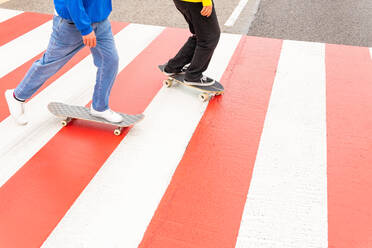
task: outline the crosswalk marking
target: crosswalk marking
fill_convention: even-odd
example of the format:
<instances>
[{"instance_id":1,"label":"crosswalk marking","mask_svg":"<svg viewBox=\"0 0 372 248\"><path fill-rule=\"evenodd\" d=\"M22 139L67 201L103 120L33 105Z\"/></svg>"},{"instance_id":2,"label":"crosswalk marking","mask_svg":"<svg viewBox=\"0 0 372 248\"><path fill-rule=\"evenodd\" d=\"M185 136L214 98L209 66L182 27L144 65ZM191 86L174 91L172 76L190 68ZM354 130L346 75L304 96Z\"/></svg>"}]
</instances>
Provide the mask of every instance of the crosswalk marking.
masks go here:
<instances>
[{"instance_id":1,"label":"crosswalk marking","mask_svg":"<svg viewBox=\"0 0 372 248\"><path fill-rule=\"evenodd\" d=\"M13 17L22 13L24 12L22 11L21 11L6 9L0 8L0 23L5 21ZM0 2L1 4L1 0Z\"/></svg>"},{"instance_id":2,"label":"crosswalk marking","mask_svg":"<svg viewBox=\"0 0 372 248\"><path fill-rule=\"evenodd\" d=\"M326 117L325 100L325 50L323 44L288 41L284 41L280 60L257 156L237 244L238 248L249 247L284 247L288 248L309 247L327 247L327 220L326 133L325 121Z\"/></svg>"},{"instance_id":3,"label":"crosswalk marking","mask_svg":"<svg viewBox=\"0 0 372 248\"><path fill-rule=\"evenodd\" d=\"M190 247L214 248L219 247L234 247L239 227L260 137L274 79L282 43L280 40L269 40L256 37L243 37L240 42L221 80L226 90L224 96L211 101L193 136L165 194L151 222L139 247L146 248L181 247L185 244Z\"/></svg>"},{"instance_id":4,"label":"crosswalk marking","mask_svg":"<svg viewBox=\"0 0 372 248\"><path fill-rule=\"evenodd\" d=\"M372 247L372 230L371 226L372 206L371 196L372 192L372 152L372 69L372 62L370 58L368 49L363 47L350 47L326 44L327 61L326 65L327 81L327 122L328 164L327 168L328 180L328 233L329 247L345 248L354 247Z\"/></svg>"},{"instance_id":5,"label":"crosswalk marking","mask_svg":"<svg viewBox=\"0 0 372 248\"><path fill-rule=\"evenodd\" d=\"M46 108L47 104L51 101L57 101L80 105L84 105L88 103L92 96L95 79L95 74L96 70L91 56L89 56L31 100L27 103L27 111L34 114L30 116L30 123L25 127L16 125L13 120L9 117L0 123L0 135L2 138L0 145L0 164L5 165L0 167L0 186L2 185L57 133L61 128L58 121ZM117 49L120 56L119 68L122 69L126 66L164 29L160 27L147 26L136 24L132 24L115 36ZM85 72L83 78L81 72ZM21 149L22 153L18 153Z\"/></svg>"},{"instance_id":6,"label":"crosswalk marking","mask_svg":"<svg viewBox=\"0 0 372 248\"><path fill-rule=\"evenodd\" d=\"M0 53L2 58L6 58L6 63L0 63L0 78L7 74L46 49L48 42L52 29L52 21L48 21L48 22L31 31L16 39L0 47Z\"/></svg>"},{"instance_id":7,"label":"crosswalk marking","mask_svg":"<svg viewBox=\"0 0 372 248\"><path fill-rule=\"evenodd\" d=\"M22 239L16 239L11 235L0 236L0 244L8 245L13 244L17 247L39 247L65 213L96 171L104 162L97 159L97 152L91 154L92 142L96 142L96 146L105 144L103 150L112 147L119 139L110 132L106 133L93 128L98 133L84 137L77 138L73 140L66 140L63 134L68 134L79 128L78 121L75 121L75 125L60 131L10 179L0 189L0 194L4 204L0 204L0 213L1 217L0 230L7 225L6 232L18 231L27 235ZM124 51L127 56L119 63L120 69L132 60L165 29L160 27L132 24L117 35L119 45L118 52L121 57ZM19 185L25 186L26 190L13 201L4 200L13 197L12 192L14 188L23 187ZM52 189L58 199L54 201L43 201L45 194L53 193L47 189ZM19 211L23 211L20 207L26 205L29 216L26 224ZM55 96L60 96L63 90L49 96L49 100L53 100ZM77 101L80 96L65 100L64 102ZM103 159L111 153L103 152L99 158ZM76 159L76 154L88 156L84 159ZM26 204L31 196L36 204ZM78 85L76 80L69 78L68 82ZM12 213L4 213L4 209L12 209ZM60 126L58 122L54 120L54 125ZM119 74L119 82L124 83ZM45 178L39 178L44 175L49 175ZM94 81L89 84L94 87ZM63 149L56 148L62 145ZM39 227L40 221L44 224ZM37 96L44 94L45 90ZM81 165L76 165L80 160ZM101 139L106 135L107 139ZM63 145L67 141L69 144ZM53 157L53 161L48 160ZM69 174L74 171L74 175ZM41 173L40 169L45 171ZM52 179L53 175L57 177ZM47 166L43 166L46 162Z\"/></svg>"},{"instance_id":8,"label":"crosswalk marking","mask_svg":"<svg viewBox=\"0 0 372 248\"><path fill-rule=\"evenodd\" d=\"M63 241L69 245L64 247L73 247L76 242L88 247L95 245L115 247L137 247L148 224L165 190L194 130L205 110L206 104L197 100L197 95L192 91L183 91L177 88L162 88L145 111L146 118L132 129L124 140L111 155L83 194L76 202L67 215L42 247L55 247ZM224 70L241 36L223 34L216 55L212 61L210 75L219 77ZM113 226L106 232L101 228L106 226ZM96 215L94 219L89 216ZM219 60L221 56L225 60ZM120 200L116 197L120 195Z\"/></svg>"},{"instance_id":9,"label":"crosswalk marking","mask_svg":"<svg viewBox=\"0 0 372 248\"><path fill-rule=\"evenodd\" d=\"M162 75L155 66L164 62L178 50L188 35L186 30L134 24L120 24L113 28L120 59L120 72L110 98L110 105L116 110L133 114L145 111L145 120L117 137L112 134L111 127L79 121L61 130L59 119L50 114L45 107L49 101L58 101L81 105L89 104L94 84L96 71L87 49L50 81L27 104L27 112L32 113L30 125L18 126L9 118L4 98L0 100L0 247L121 247L161 248L182 246L212 248L220 246L243 248L250 247L356 247L369 245L372 233L367 218L371 209L369 172L370 117L372 48L363 48L294 41L288 41L224 34L206 74L217 79L222 78L226 91L224 96L215 99L209 104L199 102L196 92L180 86L168 89L161 87ZM51 31L51 16L0 9L0 29L6 34L5 24L11 30L22 24L23 16L30 22L6 36L0 36L0 90L15 86L26 69L45 50ZM197 154L209 149L218 155L220 147L217 139L207 139L205 135L216 128L224 134L226 157ZM244 123L244 127L233 125L229 118ZM217 182L210 180L218 174L225 177ZM203 184L198 177L200 172L211 174L203 177ZM237 83L244 84L244 93L238 90ZM237 134L236 140L229 140L232 131ZM249 114L242 116L242 105ZM187 196L193 197L189 202Z\"/></svg>"}]
</instances>

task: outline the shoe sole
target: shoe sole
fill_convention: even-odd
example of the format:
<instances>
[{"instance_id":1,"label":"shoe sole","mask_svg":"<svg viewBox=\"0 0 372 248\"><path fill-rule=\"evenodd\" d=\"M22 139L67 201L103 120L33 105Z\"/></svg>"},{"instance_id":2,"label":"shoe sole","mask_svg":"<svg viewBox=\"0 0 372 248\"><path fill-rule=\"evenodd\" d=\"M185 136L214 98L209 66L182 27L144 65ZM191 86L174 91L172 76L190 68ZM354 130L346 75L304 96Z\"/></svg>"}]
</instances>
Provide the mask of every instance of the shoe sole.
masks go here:
<instances>
[{"instance_id":1,"label":"shoe sole","mask_svg":"<svg viewBox=\"0 0 372 248\"><path fill-rule=\"evenodd\" d=\"M103 120L113 123L120 123L124 120L123 119L117 122L112 121L108 120L105 118L101 116L93 114L91 111L89 114L94 117L103 119Z\"/></svg>"},{"instance_id":2,"label":"shoe sole","mask_svg":"<svg viewBox=\"0 0 372 248\"><path fill-rule=\"evenodd\" d=\"M187 82L183 81L184 84L190 86L198 86L202 87L211 86L215 84L215 81L211 83L206 84L192 83Z\"/></svg>"},{"instance_id":3,"label":"shoe sole","mask_svg":"<svg viewBox=\"0 0 372 248\"><path fill-rule=\"evenodd\" d=\"M91 116L102 119L108 122L113 123L120 123L124 120L116 121L118 122L111 121L101 116L93 115L95 114L90 113Z\"/></svg>"}]
</instances>

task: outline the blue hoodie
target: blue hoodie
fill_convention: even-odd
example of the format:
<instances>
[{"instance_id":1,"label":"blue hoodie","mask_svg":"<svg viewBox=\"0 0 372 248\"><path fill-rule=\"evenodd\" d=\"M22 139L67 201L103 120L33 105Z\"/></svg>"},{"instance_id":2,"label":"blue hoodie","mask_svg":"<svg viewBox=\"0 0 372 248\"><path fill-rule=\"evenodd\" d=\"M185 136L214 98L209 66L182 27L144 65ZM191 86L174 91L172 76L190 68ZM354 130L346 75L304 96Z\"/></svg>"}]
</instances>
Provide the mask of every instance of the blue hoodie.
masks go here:
<instances>
[{"instance_id":1,"label":"blue hoodie","mask_svg":"<svg viewBox=\"0 0 372 248\"><path fill-rule=\"evenodd\" d=\"M70 20L75 23L76 26L82 35L86 35L92 32L92 28L91 24L96 22L100 22L107 19L112 10L112 5L111 0L54 0L55 8L59 16L63 17L62 18Z\"/></svg>"}]
</instances>

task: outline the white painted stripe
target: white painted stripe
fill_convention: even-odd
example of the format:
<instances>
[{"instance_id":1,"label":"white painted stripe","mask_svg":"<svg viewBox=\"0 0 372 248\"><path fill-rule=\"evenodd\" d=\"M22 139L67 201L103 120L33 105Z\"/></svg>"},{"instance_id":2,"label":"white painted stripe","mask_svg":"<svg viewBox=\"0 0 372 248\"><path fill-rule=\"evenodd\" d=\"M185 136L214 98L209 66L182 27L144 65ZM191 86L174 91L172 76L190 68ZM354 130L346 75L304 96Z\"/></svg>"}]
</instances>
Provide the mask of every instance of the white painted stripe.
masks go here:
<instances>
[{"instance_id":1,"label":"white painted stripe","mask_svg":"<svg viewBox=\"0 0 372 248\"><path fill-rule=\"evenodd\" d=\"M25 34L10 42L0 47L1 60L0 65L0 78L4 76L15 69L45 50L47 47L49 39L52 29L52 21L49 21Z\"/></svg>"},{"instance_id":2,"label":"white painted stripe","mask_svg":"<svg viewBox=\"0 0 372 248\"><path fill-rule=\"evenodd\" d=\"M81 247L119 247L134 248L138 246L149 223L163 195L195 129L206 108L207 104L198 100L196 92L183 87L179 86L174 88L162 88L145 111L146 117L143 121L132 128L125 139L116 149L46 241L42 247L64 248ZM240 39L238 35L223 34L219 45L210 65L209 75L219 79L224 71Z\"/></svg>"},{"instance_id":3,"label":"white painted stripe","mask_svg":"<svg viewBox=\"0 0 372 248\"><path fill-rule=\"evenodd\" d=\"M61 128L59 119L50 114L46 107L49 102L54 101L59 101L79 105L86 105L91 99L93 93L96 70L91 56L89 56L37 95L27 103L26 110L29 114L30 118L30 123L25 126L19 126L9 117L0 123L0 135L1 139L0 146L0 187L20 168L48 142ZM115 36L116 44L120 59L119 69L121 70L126 66L139 54L161 33L164 28L152 26L135 24L131 24Z\"/></svg>"},{"instance_id":4,"label":"white painted stripe","mask_svg":"<svg viewBox=\"0 0 372 248\"><path fill-rule=\"evenodd\" d=\"M238 18L243 10L247 4L249 0L240 0L239 4L236 7L231 15L228 19L225 24L225 26L230 27L232 27L235 23Z\"/></svg>"},{"instance_id":5,"label":"white painted stripe","mask_svg":"<svg viewBox=\"0 0 372 248\"><path fill-rule=\"evenodd\" d=\"M0 23L5 21L22 13L23 13L23 11L13 10L0 8Z\"/></svg>"},{"instance_id":6,"label":"white painted stripe","mask_svg":"<svg viewBox=\"0 0 372 248\"><path fill-rule=\"evenodd\" d=\"M326 154L327 150L326 139L326 103L325 74L325 44L290 41L284 41L281 55L274 85L261 139L253 174L236 247L241 248L249 247L266 248L270 247L287 248L305 247L310 248L321 247L326 248L328 244L327 237L327 201Z\"/></svg>"},{"instance_id":7,"label":"white painted stripe","mask_svg":"<svg viewBox=\"0 0 372 248\"><path fill-rule=\"evenodd\" d=\"M2 4L9 1L10 0L0 0L0 4Z\"/></svg>"},{"instance_id":8,"label":"white painted stripe","mask_svg":"<svg viewBox=\"0 0 372 248\"><path fill-rule=\"evenodd\" d=\"M372 60L372 48L369 48L371 58Z\"/></svg>"}]
</instances>

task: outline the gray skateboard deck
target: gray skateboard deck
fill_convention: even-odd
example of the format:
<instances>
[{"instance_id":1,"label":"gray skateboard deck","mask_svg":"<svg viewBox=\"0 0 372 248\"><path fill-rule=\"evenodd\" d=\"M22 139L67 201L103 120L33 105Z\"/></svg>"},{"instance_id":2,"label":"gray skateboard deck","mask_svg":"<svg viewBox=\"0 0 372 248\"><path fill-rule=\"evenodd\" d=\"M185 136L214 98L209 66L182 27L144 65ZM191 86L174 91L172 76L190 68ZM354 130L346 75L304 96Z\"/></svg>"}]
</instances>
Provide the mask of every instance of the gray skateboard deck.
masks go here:
<instances>
[{"instance_id":1,"label":"gray skateboard deck","mask_svg":"<svg viewBox=\"0 0 372 248\"><path fill-rule=\"evenodd\" d=\"M140 121L144 118L143 114L134 115L130 115L121 113L119 113L124 119L121 123L116 123L110 122L102 118L92 116L90 113L90 109L82 106L69 105L67 104L56 102L50 102L48 106L49 111L56 116L64 118L62 121L62 125L65 126L73 119L78 119L97 122L111 125L116 126L114 133L116 135L120 135L123 128L131 126Z\"/></svg>"},{"instance_id":2,"label":"gray skateboard deck","mask_svg":"<svg viewBox=\"0 0 372 248\"><path fill-rule=\"evenodd\" d=\"M201 86L189 85L184 83L185 74L183 73L181 74L174 75L172 76L168 76L168 79L164 81L164 85L168 87L172 87L174 83L178 83L188 87L193 88L197 90L202 92L199 96L202 101L206 101L217 95L220 95L224 93L224 88L222 84L216 81L214 85L208 86ZM163 73L164 71L165 65L159 65L158 67Z\"/></svg>"}]
</instances>

